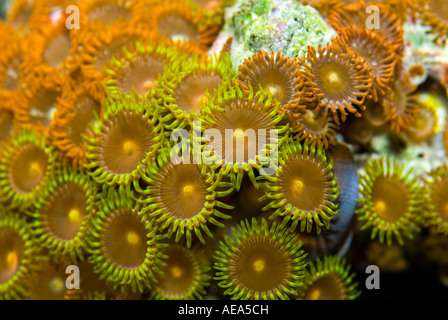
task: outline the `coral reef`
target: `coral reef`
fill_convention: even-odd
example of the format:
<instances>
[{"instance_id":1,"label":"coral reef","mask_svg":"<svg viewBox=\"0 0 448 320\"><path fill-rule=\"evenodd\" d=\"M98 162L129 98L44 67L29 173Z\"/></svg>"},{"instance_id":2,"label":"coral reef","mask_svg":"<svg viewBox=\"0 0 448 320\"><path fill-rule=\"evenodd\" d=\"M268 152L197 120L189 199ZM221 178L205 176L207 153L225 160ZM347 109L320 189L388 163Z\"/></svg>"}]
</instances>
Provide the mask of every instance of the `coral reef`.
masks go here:
<instances>
[{"instance_id":1,"label":"coral reef","mask_svg":"<svg viewBox=\"0 0 448 320\"><path fill-rule=\"evenodd\" d=\"M325 21L313 7L303 5L298 1L291 0L287 1L272 1L268 0L260 1L251 0L247 1L238 0L225 11L225 24L213 47L211 52L221 50L223 44L231 37L232 43L230 54L235 70L243 63L245 59L255 54L260 50L269 52L280 53L291 58L296 57L305 58L309 46L324 45L337 34Z\"/></svg>"},{"instance_id":2,"label":"coral reef","mask_svg":"<svg viewBox=\"0 0 448 320\"><path fill-rule=\"evenodd\" d=\"M363 282L367 265L377 265L383 275L411 278L415 289L412 298L447 297L448 249L448 14L445 0L169 0L13 0L0 2L0 229L0 299L167 300L215 299L289 300L328 299L370 299L372 295ZM80 287L67 285L66 267L79 267ZM407 289L394 287L391 293L386 287L379 295L410 297ZM417 284L418 274L426 280Z\"/></svg>"}]
</instances>

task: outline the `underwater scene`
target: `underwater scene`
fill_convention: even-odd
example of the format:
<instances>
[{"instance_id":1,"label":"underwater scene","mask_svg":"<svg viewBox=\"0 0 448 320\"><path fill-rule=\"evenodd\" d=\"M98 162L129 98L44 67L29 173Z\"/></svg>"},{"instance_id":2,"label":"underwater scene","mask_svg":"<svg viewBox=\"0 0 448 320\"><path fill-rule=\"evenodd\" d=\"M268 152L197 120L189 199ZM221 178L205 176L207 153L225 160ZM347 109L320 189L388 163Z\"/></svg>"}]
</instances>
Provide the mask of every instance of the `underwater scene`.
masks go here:
<instances>
[{"instance_id":1,"label":"underwater scene","mask_svg":"<svg viewBox=\"0 0 448 320\"><path fill-rule=\"evenodd\" d=\"M382 299L448 299L448 0L0 0L0 300L359 300Z\"/></svg>"}]
</instances>

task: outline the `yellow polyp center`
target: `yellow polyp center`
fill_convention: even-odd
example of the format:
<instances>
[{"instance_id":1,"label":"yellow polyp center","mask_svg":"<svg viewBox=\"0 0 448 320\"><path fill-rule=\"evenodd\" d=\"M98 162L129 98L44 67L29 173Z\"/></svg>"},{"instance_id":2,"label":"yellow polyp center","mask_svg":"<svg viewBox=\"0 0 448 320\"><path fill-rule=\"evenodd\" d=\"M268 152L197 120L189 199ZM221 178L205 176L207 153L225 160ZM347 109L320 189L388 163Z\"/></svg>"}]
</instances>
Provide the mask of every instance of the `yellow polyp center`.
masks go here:
<instances>
[{"instance_id":1,"label":"yellow polyp center","mask_svg":"<svg viewBox=\"0 0 448 320\"><path fill-rule=\"evenodd\" d=\"M29 175L31 176L35 176L39 174L40 173L42 169L40 163L36 161L31 161L29 167Z\"/></svg>"},{"instance_id":2,"label":"yellow polyp center","mask_svg":"<svg viewBox=\"0 0 448 320\"><path fill-rule=\"evenodd\" d=\"M204 104L206 104L208 102L208 98L205 96L202 95L198 97L197 101L197 105Z\"/></svg>"},{"instance_id":3,"label":"yellow polyp center","mask_svg":"<svg viewBox=\"0 0 448 320\"><path fill-rule=\"evenodd\" d=\"M417 115L413 124L411 128L408 128L412 131L411 133L417 136L420 136L424 138L428 136L429 134L436 133L438 129L437 128L437 120L434 113L428 109L422 109Z\"/></svg>"},{"instance_id":4,"label":"yellow polyp center","mask_svg":"<svg viewBox=\"0 0 448 320\"><path fill-rule=\"evenodd\" d=\"M265 263L264 259L258 259L253 263L253 267L255 271L255 272L259 273L263 271L265 268Z\"/></svg>"},{"instance_id":5,"label":"yellow polyp center","mask_svg":"<svg viewBox=\"0 0 448 320\"><path fill-rule=\"evenodd\" d=\"M315 123L315 113L313 111L309 110L307 110L304 115L304 119L306 120L308 124L312 124L311 125Z\"/></svg>"},{"instance_id":6,"label":"yellow polyp center","mask_svg":"<svg viewBox=\"0 0 448 320\"><path fill-rule=\"evenodd\" d=\"M384 214L386 212L387 208L386 202L385 202L381 200L379 200L374 203L375 208L376 212L381 215L382 214Z\"/></svg>"},{"instance_id":7,"label":"yellow polyp center","mask_svg":"<svg viewBox=\"0 0 448 320\"><path fill-rule=\"evenodd\" d=\"M279 86L275 85L269 85L268 88L268 90L272 97L277 97L279 94L281 90Z\"/></svg>"},{"instance_id":8,"label":"yellow polyp center","mask_svg":"<svg viewBox=\"0 0 448 320\"><path fill-rule=\"evenodd\" d=\"M7 266L10 268L14 268L16 267L18 263L18 258L17 253L16 251L12 251L7 254L6 259Z\"/></svg>"},{"instance_id":9,"label":"yellow polyp center","mask_svg":"<svg viewBox=\"0 0 448 320\"><path fill-rule=\"evenodd\" d=\"M235 130L233 134L234 137L236 138L240 138L244 136L244 133L242 129L239 128Z\"/></svg>"},{"instance_id":10,"label":"yellow polyp center","mask_svg":"<svg viewBox=\"0 0 448 320\"><path fill-rule=\"evenodd\" d=\"M339 73L334 72L330 72L328 76L328 80L330 84L334 84L335 85L340 84L341 80L339 75L337 74Z\"/></svg>"},{"instance_id":11,"label":"yellow polyp center","mask_svg":"<svg viewBox=\"0 0 448 320\"><path fill-rule=\"evenodd\" d=\"M301 194L303 192L304 188L304 184L302 180L300 179L294 179L292 183L292 189L293 193L297 194Z\"/></svg>"},{"instance_id":12,"label":"yellow polyp center","mask_svg":"<svg viewBox=\"0 0 448 320\"><path fill-rule=\"evenodd\" d=\"M415 121L415 124L414 124L416 128L417 129L421 130L426 128L426 119L423 117L417 117Z\"/></svg>"},{"instance_id":13,"label":"yellow polyp center","mask_svg":"<svg viewBox=\"0 0 448 320\"><path fill-rule=\"evenodd\" d=\"M137 149L137 145L134 141L130 140L127 140L123 145L123 151L125 155L129 156L135 153L136 149Z\"/></svg>"},{"instance_id":14,"label":"yellow polyp center","mask_svg":"<svg viewBox=\"0 0 448 320\"><path fill-rule=\"evenodd\" d=\"M371 196L373 209L380 219L391 223L396 222L404 216L411 206L410 199L411 201L411 195L408 189L402 180L398 177L392 176L394 177L380 177L374 182Z\"/></svg>"},{"instance_id":15,"label":"yellow polyp center","mask_svg":"<svg viewBox=\"0 0 448 320\"><path fill-rule=\"evenodd\" d=\"M239 128L235 130L234 129L233 136L235 139L239 139L244 138L245 133L244 132L242 129Z\"/></svg>"},{"instance_id":16,"label":"yellow polyp center","mask_svg":"<svg viewBox=\"0 0 448 320\"><path fill-rule=\"evenodd\" d=\"M126 236L126 239L128 243L132 245L136 245L140 243L140 238L138 234L137 233L133 231L129 231Z\"/></svg>"},{"instance_id":17,"label":"yellow polyp center","mask_svg":"<svg viewBox=\"0 0 448 320\"><path fill-rule=\"evenodd\" d=\"M50 282L50 286L52 290L52 291L56 292L56 293L61 291L61 290L65 288L65 286L64 281L60 278L59 277L52 279L52 281Z\"/></svg>"},{"instance_id":18,"label":"yellow polyp center","mask_svg":"<svg viewBox=\"0 0 448 320\"><path fill-rule=\"evenodd\" d=\"M173 277L174 278L180 278L182 276L183 272L183 271L180 267L176 266L173 266L171 269L171 274Z\"/></svg>"},{"instance_id":19,"label":"yellow polyp center","mask_svg":"<svg viewBox=\"0 0 448 320\"><path fill-rule=\"evenodd\" d=\"M143 86L146 91L148 91L154 88L155 87L155 83L151 80L146 80L148 81L145 81Z\"/></svg>"},{"instance_id":20,"label":"yellow polyp center","mask_svg":"<svg viewBox=\"0 0 448 320\"><path fill-rule=\"evenodd\" d=\"M321 291L319 289L315 289L311 291L309 296L310 298L310 300L319 300L319 299L321 295Z\"/></svg>"},{"instance_id":21,"label":"yellow polyp center","mask_svg":"<svg viewBox=\"0 0 448 320\"><path fill-rule=\"evenodd\" d=\"M185 185L182 190L183 192L184 197L189 198L192 196L193 196L195 190L194 186L189 184L190 185Z\"/></svg>"},{"instance_id":22,"label":"yellow polyp center","mask_svg":"<svg viewBox=\"0 0 448 320\"><path fill-rule=\"evenodd\" d=\"M82 217L80 211L76 208L74 208L70 210L68 216L69 222L75 224L80 222Z\"/></svg>"},{"instance_id":23,"label":"yellow polyp center","mask_svg":"<svg viewBox=\"0 0 448 320\"><path fill-rule=\"evenodd\" d=\"M328 124L327 119L324 114L310 110L306 110L303 115L303 118L304 122L310 131L311 130L321 132L326 129Z\"/></svg>"}]
</instances>

